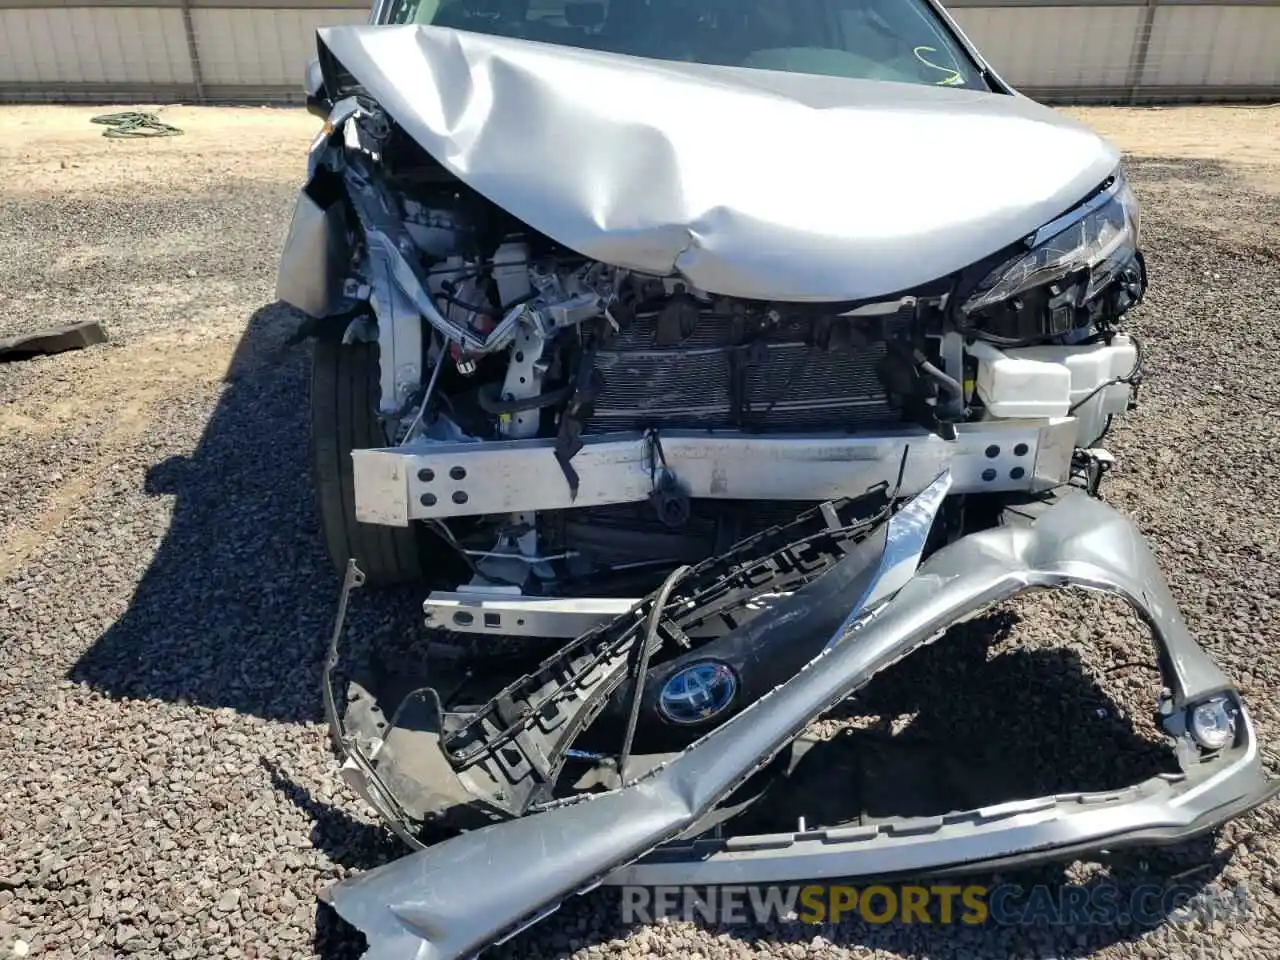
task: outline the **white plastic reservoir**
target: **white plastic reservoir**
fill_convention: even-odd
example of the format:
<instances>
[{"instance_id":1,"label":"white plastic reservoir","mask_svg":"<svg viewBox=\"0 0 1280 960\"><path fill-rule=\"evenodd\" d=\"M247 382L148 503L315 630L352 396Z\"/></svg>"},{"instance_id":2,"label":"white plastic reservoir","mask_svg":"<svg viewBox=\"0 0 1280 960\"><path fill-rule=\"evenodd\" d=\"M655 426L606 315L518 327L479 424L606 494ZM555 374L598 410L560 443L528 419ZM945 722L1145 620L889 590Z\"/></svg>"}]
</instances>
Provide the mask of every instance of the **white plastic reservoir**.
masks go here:
<instances>
[{"instance_id":1,"label":"white plastic reservoir","mask_svg":"<svg viewBox=\"0 0 1280 960\"><path fill-rule=\"evenodd\" d=\"M1031 418L1068 416L1069 411L1079 422L1077 446L1088 446L1102 434L1108 416L1127 410L1130 393L1129 384L1114 384L1102 390L1097 388L1112 379L1128 375L1133 369L1137 354L1135 345L1126 334L1115 334L1110 345L1100 343L1082 346L1041 346L1000 349L978 340L965 348L978 362L976 392L992 418ZM1096 394L1087 401L1081 402L1096 390Z\"/></svg>"}]
</instances>

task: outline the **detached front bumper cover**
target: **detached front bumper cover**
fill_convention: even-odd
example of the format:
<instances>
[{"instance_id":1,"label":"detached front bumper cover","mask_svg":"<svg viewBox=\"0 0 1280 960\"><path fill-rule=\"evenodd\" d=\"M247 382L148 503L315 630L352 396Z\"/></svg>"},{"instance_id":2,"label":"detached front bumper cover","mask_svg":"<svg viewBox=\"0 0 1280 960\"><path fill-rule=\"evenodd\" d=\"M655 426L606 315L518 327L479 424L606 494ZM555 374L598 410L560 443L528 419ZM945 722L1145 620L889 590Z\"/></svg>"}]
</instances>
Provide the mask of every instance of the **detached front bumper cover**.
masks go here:
<instances>
[{"instance_id":1,"label":"detached front bumper cover","mask_svg":"<svg viewBox=\"0 0 1280 960\"><path fill-rule=\"evenodd\" d=\"M1091 497L1068 497L1028 527L992 529L963 538L934 554L873 619L841 630L824 651L787 682L710 733L669 763L619 789L471 832L330 887L325 895L342 917L367 934L370 960L452 960L473 955L547 916L565 899L602 883L667 884L762 883L824 878L939 874L1063 858L1128 844L1172 841L1204 832L1268 800L1280 787L1263 774L1253 728L1233 686L1191 637L1142 537L1123 516ZM825 710L859 690L875 675L943 634L949 627L1027 589L1070 586L1100 590L1126 597L1152 627L1167 697L1164 728L1175 737L1182 770L1108 793L1049 796L945 815L779 835L708 841L678 839ZM1234 742L1213 753L1194 746L1184 720L1196 704L1225 695L1236 714Z\"/></svg>"}]
</instances>

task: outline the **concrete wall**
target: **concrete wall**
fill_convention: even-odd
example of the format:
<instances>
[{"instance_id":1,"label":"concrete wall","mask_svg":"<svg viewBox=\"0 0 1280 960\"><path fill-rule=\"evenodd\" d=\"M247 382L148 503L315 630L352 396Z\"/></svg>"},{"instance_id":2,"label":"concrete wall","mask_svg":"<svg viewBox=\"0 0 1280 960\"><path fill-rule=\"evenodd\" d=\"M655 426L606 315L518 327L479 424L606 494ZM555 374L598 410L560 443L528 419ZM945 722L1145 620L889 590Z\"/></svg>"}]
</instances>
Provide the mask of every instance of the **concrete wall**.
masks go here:
<instances>
[{"instance_id":1,"label":"concrete wall","mask_svg":"<svg viewBox=\"0 0 1280 960\"><path fill-rule=\"evenodd\" d=\"M313 53L316 26L365 21L369 6L357 0L0 0L0 100L185 101L287 102L299 100L305 63ZM1280 99L1280 0L952 0L948 7L959 24L1007 80L1030 95L1057 102L1140 102L1189 100Z\"/></svg>"}]
</instances>

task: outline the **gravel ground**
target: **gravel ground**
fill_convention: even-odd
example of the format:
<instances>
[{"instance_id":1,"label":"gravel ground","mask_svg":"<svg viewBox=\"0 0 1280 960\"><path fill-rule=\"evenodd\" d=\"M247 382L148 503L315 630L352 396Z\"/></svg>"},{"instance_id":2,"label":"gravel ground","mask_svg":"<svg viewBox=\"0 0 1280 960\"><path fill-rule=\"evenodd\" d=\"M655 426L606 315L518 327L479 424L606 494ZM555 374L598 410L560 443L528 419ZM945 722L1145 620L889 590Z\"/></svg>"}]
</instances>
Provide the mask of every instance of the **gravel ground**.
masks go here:
<instances>
[{"instance_id":1,"label":"gravel ground","mask_svg":"<svg viewBox=\"0 0 1280 960\"><path fill-rule=\"evenodd\" d=\"M294 319L271 301L274 265L315 119L294 111L167 109L187 136L153 143L104 141L82 108L0 108L0 292L11 306L0 318L0 334L91 317L108 325L110 346L0 368L0 715L0 951L0 956L354 957L361 939L315 902L324 885L400 853L340 782L325 744L318 690L321 650L338 583L323 557L310 501L305 428L307 349L284 345ZM1280 110L1080 111L1127 150L1141 200L1154 289L1134 321L1149 343L1150 369L1139 408L1109 440L1120 459L1108 496L1149 534L1191 628L1242 687L1266 742L1280 734L1280 562L1280 431L1271 387L1280 359ZM882 680L871 698L883 723L949 737L960 751L998 747L998 759L1051 789L1120 782L1162 761L1145 718L1152 694L1145 637L1114 603L1069 595L1022 600L979 642L951 639ZM1280 839L1272 806L1228 826L1218 837L1153 857L1019 874L1017 881L1110 878L1129 885L1196 869L1197 883L1247 887L1250 916L1154 928L965 929L848 923L822 928L620 924L614 895L597 891L504 947L500 956L860 957L971 956L1280 957ZM413 629L413 595L358 596L355 629L363 635ZM989 682L960 703L946 693L977 669ZM1064 733L1047 745L1038 732L1049 725Z\"/></svg>"}]
</instances>

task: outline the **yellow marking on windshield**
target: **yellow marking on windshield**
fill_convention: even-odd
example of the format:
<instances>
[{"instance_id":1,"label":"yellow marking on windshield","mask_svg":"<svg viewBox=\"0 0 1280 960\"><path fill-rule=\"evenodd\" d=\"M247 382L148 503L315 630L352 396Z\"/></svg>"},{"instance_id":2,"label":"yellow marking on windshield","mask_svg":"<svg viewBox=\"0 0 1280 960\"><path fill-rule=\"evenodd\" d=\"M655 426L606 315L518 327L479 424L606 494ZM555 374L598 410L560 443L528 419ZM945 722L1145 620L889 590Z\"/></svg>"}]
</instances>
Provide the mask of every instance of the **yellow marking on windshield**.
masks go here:
<instances>
[{"instance_id":1,"label":"yellow marking on windshield","mask_svg":"<svg viewBox=\"0 0 1280 960\"><path fill-rule=\"evenodd\" d=\"M945 67L932 62L923 55L924 52L935 54L939 52L933 46L920 45L913 48L914 55L919 62L928 67L948 74L948 76L936 81L934 85L963 85L965 81L963 76L953 67Z\"/></svg>"}]
</instances>

